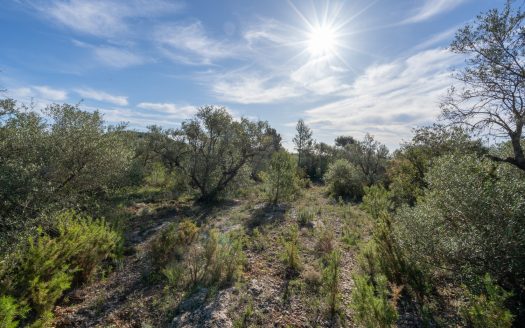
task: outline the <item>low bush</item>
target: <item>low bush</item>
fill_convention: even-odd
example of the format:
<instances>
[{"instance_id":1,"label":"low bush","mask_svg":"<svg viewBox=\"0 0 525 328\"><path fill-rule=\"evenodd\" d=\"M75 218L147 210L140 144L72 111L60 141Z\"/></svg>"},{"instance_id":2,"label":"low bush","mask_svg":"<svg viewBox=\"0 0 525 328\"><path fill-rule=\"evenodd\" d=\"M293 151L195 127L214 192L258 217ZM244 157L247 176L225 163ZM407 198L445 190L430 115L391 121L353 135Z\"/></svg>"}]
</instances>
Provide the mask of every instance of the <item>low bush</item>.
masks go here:
<instances>
[{"instance_id":1,"label":"low bush","mask_svg":"<svg viewBox=\"0 0 525 328\"><path fill-rule=\"evenodd\" d=\"M489 274L487 274L483 279L483 291L481 294L477 295L467 291L466 294L468 301L467 305L463 310L463 314L468 324L475 328L512 328L513 316L509 310L505 307L505 303L512 293L506 291L494 283Z\"/></svg>"},{"instance_id":2,"label":"low bush","mask_svg":"<svg viewBox=\"0 0 525 328\"><path fill-rule=\"evenodd\" d=\"M318 231L317 238L316 249L317 251L324 256L329 254L333 251L335 242L335 235L333 230L326 225Z\"/></svg>"},{"instance_id":3,"label":"low bush","mask_svg":"<svg viewBox=\"0 0 525 328\"><path fill-rule=\"evenodd\" d=\"M335 249L329 254L328 258L327 265L323 271L322 277L323 287L323 291L326 299L326 303L329 311L332 316L337 313L339 309L340 303L340 282L341 260L341 254L339 250Z\"/></svg>"},{"instance_id":4,"label":"low bush","mask_svg":"<svg viewBox=\"0 0 525 328\"><path fill-rule=\"evenodd\" d=\"M232 233L226 234L221 234L216 230L210 230L206 234L202 234L199 242L191 242L187 244L179 243L178 251L181 257L174 257L161 271L167 282L167 286L176 290L181 288L194 287L198 285L208 286L223 287L228 285L238 280L241 274L245 261L245 256L243 250L243 243L244 239Z\"/></svg>"},{"instance_id":5,"label":"low bush","mask_svg":"<svg viewBox=\"0 0 525 328\"><path fill-rule=\"evenodd\" d=\"M324 179L328 188L328 191L331 196L337 198L341 197L350 200L357 200L361 198L363 193L363 177L359 170L351 163L340 158L330 165Z\"/></svg>"},{"instance_id":6,"label":"low bush","mask_svg":"<svg viewBox=\"0 0 525 328\"><path fill-rule=\"evenodd\" d=\"M299 273L302 268L302 263L300 259L299 251L298 228L296 225L290 227L288 231L282 239L282 242L284 250L281 257L286 267L286 274L288 277L292 277Z\"/></svg>"},{"instance_id":7,"label":"low bush","mask_svg":"<svg viewBox=\"0 0 525 328\"><path fill-rule=\"evenodd\" d=\"M299 226L302 227L311 227L313 226L314 214L311 210L306 208L303 208L298 211L297 216L297 221Z\"/></svg>"},{"instance_id":8,"label":"low bush","mask_svg":"<svg viewBox=\"0 0 525 328\"><path fill-rule=\"evenodd\" d=\"M190 245L198 238L198 234L199 228L191 221L185 220L179 223L171 223L160 233L156 239L154 239L151 245L151 252L154 264L158 268L163 268L169 263L176 260L181 260L186 249Z\"/></svg>"},{"instance_id":9,"label":"low bush","mask_svg":"<svg viewBox=\"0 0 525 328\"><path fill-rule=\"evenodd\" d=\"M20 319L24 319L29 309L28 307L17 303L13 297L7 296L0 296L0 328L14 328L18 327Z\"/></svg>"},{"instance_id":10,"label":"low bush","mask_svg":"<svg viewBox=\"0 0 525 328\"><path fill-rule=\"evenodd\" d=\"M0 285L4 291L16 298L17 304L28 304L35 318L39 318L44 321L51 318L51 311L55 303L72 284L90 280L101 266L105 260L115 256L120 242L120 235L109 228L103 220L97 220L68 211L57 215L52 221L57 223L49 232L40 228L37 236L30 236L26 243L20 245L16 251L3 263L0 269Z\"/></svg>"},{"instance_id":11,"label":"low bush","mask_svg":"<svg viewBox=\"0 0 525 328\"><path fill-rule=\"evenodd\" d=\"M393 327L397 320L398 315L396 309L396 300L390 300L388 296L389 292L387 285L387 278L383 275L377 275L375 285L369 281L366 276L360 275L354 275L355 287L352 293L351 306L354 312L354 319L357 324L364 327L373 327L382 328Z\"/></svg>"},{"instance_id":12,"label":"low bush","mask_svg":"<svg viewBox=\"0 0 525 328\"><path fill-rule=\"evenodd\" d=\"M364 195L362 201L362 208L375 219L378 219L382 213L387 213L393 208L393 204L390 200L390 196L388 191L381 185L374 185L369 187L364 187Z\"/></svg>"}]
</instances>

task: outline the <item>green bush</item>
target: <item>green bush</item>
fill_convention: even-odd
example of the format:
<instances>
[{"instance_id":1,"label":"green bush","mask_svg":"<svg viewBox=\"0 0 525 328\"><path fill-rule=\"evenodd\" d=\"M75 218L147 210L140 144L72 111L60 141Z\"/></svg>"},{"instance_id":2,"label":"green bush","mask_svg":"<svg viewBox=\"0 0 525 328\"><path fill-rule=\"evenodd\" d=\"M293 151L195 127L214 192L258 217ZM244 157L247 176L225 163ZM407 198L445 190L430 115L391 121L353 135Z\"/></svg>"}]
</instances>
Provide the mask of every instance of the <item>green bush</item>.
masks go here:
<instances>
[{"instance_id":1,"label":"green bush","mask_svg":"<svg viewBox=\"0 0 525 328\"><path fill-rule=\"evenodd\" d=\"M190 245L198 238L198 234L199 228L192 222L188 220L185 220L179 223L171 223L152 241L151 248L151 252L154 264L158 268L163 268L169 263L175 260L181 260L186 249Z\"/></svg>"},{"instance_id":2,"label":"green bush","mask_svg":"<svg viewBox=\"0 0 525 328\"><path fill-rule=\"evenodd\" d=\"M297 218L298 225L302 227L312 227L313 225L314 213L309 209L308 209L303 208L298 211Z\"/></svg>"},{"instance_id":3,"label":"green bush","mask_svg":"<svg viewBox=\"0 0 525 328\"><path fill-rule=\"evenodd\" d=\"M263 176L264 184L264 189L269 202L273 204L276 204L281 201L290 199L296 192L298 188L298 179L296 171L297 164L292 156L285 151L280 151L273 154L267 171Z\"/></svg>"},{"instance_id":4,"label":"green bush","mask_svg":"<svg viewBox=\"0 0 525 328\"><path fill-rule=\"evenodd\" d=\"M339 250L335 249L329 254L328 258L328 262L326 267L323 271L322 277L323 285L323 291L325 295L326 299L326 303L328 307L330 313L333 315L338 312L340 304L340 282L341 260L341 254Z\"/></svg>"},{"instance_id":5,"label":"green bush","mask_svg":"<svg viewBox=\"0 0 525 328\"><path fill-rule=\"evenodd\" d=\"M180 258L174 258L162 269L162 273L165 277L169 286L175 289L187 287L193 287L198 285L222 287L231 284L239 279L245 262L245 256L243 250L243 238L240 238L232 233L222 234L213 229L206 234L202 235L199 243L179 244Z\"/></svg>"},{"instance_id":6,"label":"green bush","mask_svg":"<svg viewBox=\"0 0 525 328\"><path fill-rule=\"evenodd\" d=\"M488 272L503 287L520 291L525 283L525 199L525 177L523 172L507 164L499 164L470 155L448 155L438 158L427 174L428 189L415 207L411 208L406 207L399 210L393 230L399 243L406 255L418 263L420 267L435 270L439 268L447 268L457 280L470 281Z\"/></svg>"},{"instance_id":7,"label":"green bush","mask_svg":"<svg viewBox=\"0 0 525 328\"><path fill-rule=\"evenodd\" d=\"M362 198L363 188L363 178L361 173L354 165L347 161L340 158L330 165L324 179L327 185L330 195L336 198L341 197L347 199L352 199L354 200Z\"/></svg>"},{"instance_id":8,"label":"green bush","mask_svg":"<svg viewBox=\"0 0 525 328\"><path fill-rule=\"evenodd\" d=\"M398 316L395 302L389 300L388 294L389 294L386 277L382 275L378 275L375 284L370 283L366 277L361 275L354 276L355 286L352 292L351 307L354 312L354 319L357 324L364 327L377 328L386 328L395 326Z\"/></svg>"},{"instance_id":9,"label":"green bush","mask_svg":"<svg viewBox=\"0 0 525 328\"><path fill-rule=\"evenodd\" d=\"M68 211L57 215L54 219L56 225L49 233L40 228L37 236L28 238L27 242L19 247L4 263L0 271L0 282L2 289L17 298L17 302L22 304L27 303L35 313L37 318L48 318L55 303L74 282L80 283L91 279L106 259L113 257L120 243L120 236L115 231L111 230L103 220L97 220Z\"/></svg>"},{"instance_id":10,"label":"green bush","mask_svg":"<svg viewBox=\"0 0 525 328\"><path fill-rule=\"evenodd\" d=\"M20 319L24 319L29 309L28 307L18 304L14 298L9 296L0 296L0 328L14 328L18 327Z\"/></svg>"},{"instance_id":11,"label":"green bush","mask_svg":"<svg viewBox=\"0 0 525 328\"><path fill-rule=\"evenodd\" d=\"M390 196L388 191L381 185L375 185L368 187L364 186L364 195L362 201L362 205L363 209L375 219L378 219L381 213L388 213L392 207L392 203L389 198Z\"/></svg>"},{"instance_id":12,"label":"green bush","mask_svg":"<svg viewBox=\"0 0 525 328\"><path fill-rule=\"evenodd\" d=\"M298 227L295 225L291 226L286 235L282 238L282 242L284 250L281 257L286 267L287 272L286 273L288 277L294 276L299 273L302 268L302 264L299 253Z\"/></svg>"},{"instance_id":13,"label":"green bush","mask_svg":"<svg viewBox=\"0 0 525 328\"><path fill-rule=\"evenodd\" d=\"M513 317L511 313L505 306L505 302L512 294L506 291L494 283L489 274L486 274L483 280L484 292L478 295L467 292L468 304L463 310L463 315L470 325L475 328L508 328L512 327Z\"/></svg>"}]
</instances>

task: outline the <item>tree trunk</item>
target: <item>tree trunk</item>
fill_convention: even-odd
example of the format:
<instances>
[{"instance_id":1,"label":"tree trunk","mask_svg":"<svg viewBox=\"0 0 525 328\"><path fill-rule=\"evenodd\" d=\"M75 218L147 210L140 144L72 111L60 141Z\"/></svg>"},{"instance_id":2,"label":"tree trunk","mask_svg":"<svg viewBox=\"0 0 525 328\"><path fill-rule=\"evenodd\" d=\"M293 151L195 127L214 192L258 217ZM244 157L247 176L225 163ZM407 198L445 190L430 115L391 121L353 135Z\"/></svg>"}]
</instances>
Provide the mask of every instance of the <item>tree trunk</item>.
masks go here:
<instances>
[{"instance_id":1,"label":"tree trunk","mask_svg":"<svg viewBox=\"0 0 525 328\"><path fill-rule=\"evenodd\" d=\"M515 165L520 169L525 171L525 158L523 150L521 143L521 135L517 133L513 135L512 134L511 139L512 145L514 153Z\"/></svg>"}]
</instances>

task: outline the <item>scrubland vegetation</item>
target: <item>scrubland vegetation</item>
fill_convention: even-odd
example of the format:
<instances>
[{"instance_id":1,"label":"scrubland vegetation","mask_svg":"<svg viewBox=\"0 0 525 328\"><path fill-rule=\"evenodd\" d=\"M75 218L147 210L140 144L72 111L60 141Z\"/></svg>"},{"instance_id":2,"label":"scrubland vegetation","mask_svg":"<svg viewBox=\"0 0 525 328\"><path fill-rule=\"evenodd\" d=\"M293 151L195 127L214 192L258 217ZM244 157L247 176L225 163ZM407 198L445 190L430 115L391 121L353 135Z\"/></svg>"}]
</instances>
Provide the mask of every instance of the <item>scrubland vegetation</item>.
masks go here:
<instances>
[{"instance_id":1,"label":"scrubland vegetation","mask_svg":"<svg viewBox=\"0 0 525 328\"><path fill-rule=\"evenodd\" d=\"M0 327L98 326L149 327L188 327L209 325L219 327L294 326L424 327L518 327L525 321L525 170L522 130L525 121L523 47L523 14L507 7L489 12L458 32L451 51L469 55L464 69L456 76L464 89L452 88L443 101L443 123L415 129L412 137L392 153L368 133L362 140L340 135L332 145L315 142L313 132L303 120L298 121L294 154L283 149L280 135L267 122L234 119L224 107L204 106L177 130L152 126L145 133L106 124L98 113L85 112L80 106L55 104L39 111L8 98L0 101ZM497 142L486 143L484 137L498 129Z\"/></svg>"}]
</instances>

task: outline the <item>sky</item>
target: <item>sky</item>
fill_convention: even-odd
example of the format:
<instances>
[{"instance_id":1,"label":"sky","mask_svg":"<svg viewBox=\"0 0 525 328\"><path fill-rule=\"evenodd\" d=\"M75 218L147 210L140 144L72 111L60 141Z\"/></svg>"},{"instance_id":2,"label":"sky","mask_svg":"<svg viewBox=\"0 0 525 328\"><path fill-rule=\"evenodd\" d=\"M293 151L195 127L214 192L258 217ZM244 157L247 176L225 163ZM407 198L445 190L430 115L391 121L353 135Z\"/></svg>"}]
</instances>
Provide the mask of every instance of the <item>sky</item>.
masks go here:
<instances>
[{"instance_id":1,"label":"sky","mask_svg":"<svg viewBox=\"0 0 525 328\"><path fill-rule=\"evenodd\" d=\"M169 128L176 127L195 113L198 107L206 105L223 105L236 117L266 120L281 133L284 145L291 150L297 120L302 119L313 129L314 139L332 144L338 135L350 135L360 139L368 132L391 149L411 138L412 129L435 123L440 113L439 102L452 82L451 70L462 65L465 59L446 50L456 30L470 21L481 12L504 5L504 0L351 0L346 1L288 0L185 0L0 0L0 87L7 90L3 95L41 108L51 103L78 103L87 111L99 110L110 123L127 122L130 128L140 130L154 124Z\"/></svg>"}]
</instances>

